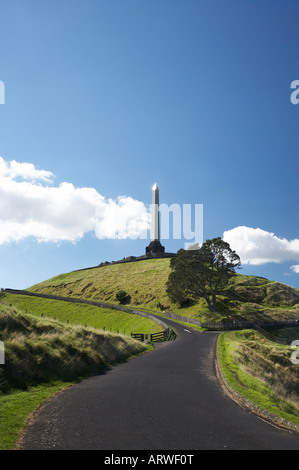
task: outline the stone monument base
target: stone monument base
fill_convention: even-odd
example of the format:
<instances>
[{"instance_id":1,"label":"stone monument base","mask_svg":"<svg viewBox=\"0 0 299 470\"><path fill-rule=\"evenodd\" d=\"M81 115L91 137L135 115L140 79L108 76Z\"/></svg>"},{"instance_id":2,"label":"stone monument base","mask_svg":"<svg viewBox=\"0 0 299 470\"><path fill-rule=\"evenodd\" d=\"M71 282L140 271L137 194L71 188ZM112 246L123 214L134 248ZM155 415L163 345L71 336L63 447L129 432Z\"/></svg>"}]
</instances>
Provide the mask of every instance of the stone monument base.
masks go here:
<instances>
[{"instance_id":1,"label":"stone monument base","mask_svg":"<svg viewBox=\"0 0 299 470\"><path fill-rule=\"evenodd\" d=\"M161 245L160 241L158 240L154 240L150 242L150 243L146 248L146 255L153 255L165 253L165 247Z\"/></svg>"}]
</instances>

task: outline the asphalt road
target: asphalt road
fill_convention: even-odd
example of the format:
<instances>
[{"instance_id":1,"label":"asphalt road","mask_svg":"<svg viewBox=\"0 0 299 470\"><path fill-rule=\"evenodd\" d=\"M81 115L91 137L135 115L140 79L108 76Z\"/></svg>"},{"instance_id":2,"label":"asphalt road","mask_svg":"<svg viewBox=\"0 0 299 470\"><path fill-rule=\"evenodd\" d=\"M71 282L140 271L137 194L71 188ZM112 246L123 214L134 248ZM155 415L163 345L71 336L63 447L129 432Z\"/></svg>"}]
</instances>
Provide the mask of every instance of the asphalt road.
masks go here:
<instances>
[{"instance_id":1,"label":"asphalt road","mask_svg":"<svg viewBox=\"0 0 299 470\"><path fill-rule=\"evenodd\" d=\"M299 434L279 429L261 420L254 414L243 409L224 395L215 375L214 352L217 333L204 333L167 321L170 325L175 326L178 335L176 341L158 344L154 350L112 368L104 373L92 377L65 390L48 401L28 427L23 438L22 449L68 450L225 450L299 450Z\"/></svg>"}]
</instances>

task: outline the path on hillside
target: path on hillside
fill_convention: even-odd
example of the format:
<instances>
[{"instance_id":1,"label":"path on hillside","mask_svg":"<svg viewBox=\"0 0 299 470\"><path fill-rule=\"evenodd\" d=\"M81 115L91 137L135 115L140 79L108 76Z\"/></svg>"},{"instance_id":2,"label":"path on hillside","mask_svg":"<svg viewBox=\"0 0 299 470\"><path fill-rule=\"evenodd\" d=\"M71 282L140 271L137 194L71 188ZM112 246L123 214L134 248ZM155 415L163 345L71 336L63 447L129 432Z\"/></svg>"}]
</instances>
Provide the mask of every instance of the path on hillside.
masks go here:
<instances>
[{"instance_id":1,"label":"path on hillside","mask_svg":"<svg viewBox=\"0 0 299 470\"><path fill-rule=\"evenodd\" d=\"M25 431L22 449L64 449L141 450L264 449L299 449L299 435L285 430L280 430L261 420L254 414L244 410L224 395L216 378L214 367L214 352L217 333L204 333L167 321L178 333L176 341L158 344L154 350L112 368L106 372L90 378L66 390L49 400Z\"/></svg>"}]
</instances>

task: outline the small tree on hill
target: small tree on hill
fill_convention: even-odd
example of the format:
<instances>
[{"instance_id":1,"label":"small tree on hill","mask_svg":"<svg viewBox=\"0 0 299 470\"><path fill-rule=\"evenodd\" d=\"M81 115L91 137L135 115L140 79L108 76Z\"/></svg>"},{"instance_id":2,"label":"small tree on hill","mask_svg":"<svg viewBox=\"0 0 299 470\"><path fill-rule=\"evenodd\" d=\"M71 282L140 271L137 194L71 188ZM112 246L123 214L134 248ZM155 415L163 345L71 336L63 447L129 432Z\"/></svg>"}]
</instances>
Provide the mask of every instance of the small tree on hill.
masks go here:
<instances>
[{"instance_id":1,"label":"small tree on hill","mask_svg":"<svg viewBox=\"0 0 299 470\"><path fill-rule=\"evenodd\" d=\"M116 299L120 304L124 304L126 302L127 298L127 292L121 289L122 290L119 290L116 294Z\"/></svg>"},{"instance_id":2,"label":"small tree on hill","mask_svg":"<svg viewBox=\"0 0 299 470\"><path fill-rule=\"evenodd\" d=\"M167 283L167 294L172 301L182 304L187 298L196 299L203 297L206 301L210 312L216 311L216 294L227 285L236 268L241 264L239 256L230 247L230 245L219 237L211 240L207 240L198 250L179 250L176 257L171 259L170 266L172 270Z\"/></svg>"}]
</instances>

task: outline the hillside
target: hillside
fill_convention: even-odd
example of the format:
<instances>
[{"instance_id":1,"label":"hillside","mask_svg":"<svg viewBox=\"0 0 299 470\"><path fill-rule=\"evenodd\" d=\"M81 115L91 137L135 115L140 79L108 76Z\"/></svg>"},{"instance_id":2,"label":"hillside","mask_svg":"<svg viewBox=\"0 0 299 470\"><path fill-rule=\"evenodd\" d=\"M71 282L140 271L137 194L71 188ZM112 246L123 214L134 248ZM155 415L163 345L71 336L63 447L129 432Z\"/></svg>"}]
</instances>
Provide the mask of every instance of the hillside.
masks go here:
<instances>
[{"instance_id":1,"label":"hillside","mask_svg":"<svg viewBox=\"0 0 299 470\"><path fill-rule=\"evenodd\" d=\"M156 311L166 310L202 321L218 321L231 318L238 319L299 319L299 289L260 277L236 274L228 286L218 297L217 313L209 313L204 299L200 299L183 308L171 303L166 294L166 284L170 271L170 259L151 259L142 261L111 265L63 274L57 276L33 286L27 290L34 292L81 298L112 303L116 303L115 297L117 290L124 289L128 294L128 306L135 307Z\"/></svg>"},{"instance_id":2,"label":"hillside","mask_svg":"<svg viewBox=\"0 0 299 470\"><path fill-rule=\"evenodd\" d=\"M74 297L111 303L116 303L115 296L117 291L121 289L125 290L130 297L130 304L134 306L143 306L155 309L159 301L163 304L170 304L165 291L165 284L168 278L170 270L169 265L170 259L148 259L150 260L111 265L68 273L60 275L31 287L28 291L59 295L67 297Z\"/></svg>"}]
</instances>

